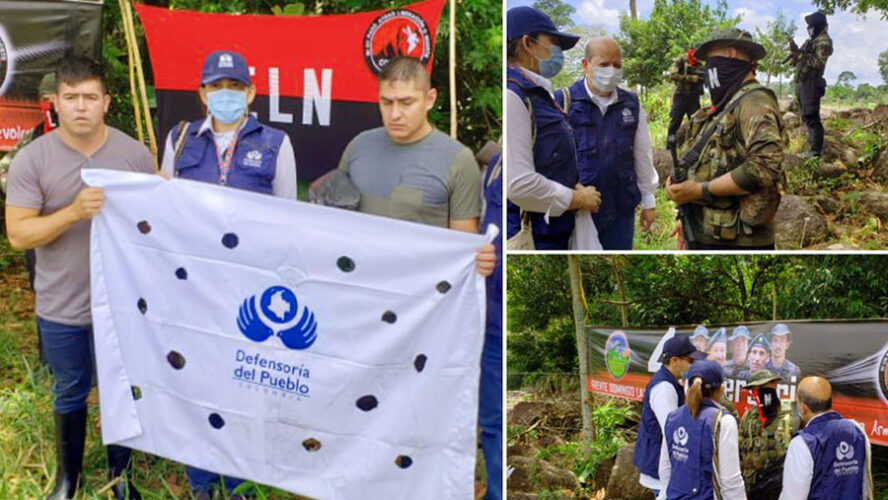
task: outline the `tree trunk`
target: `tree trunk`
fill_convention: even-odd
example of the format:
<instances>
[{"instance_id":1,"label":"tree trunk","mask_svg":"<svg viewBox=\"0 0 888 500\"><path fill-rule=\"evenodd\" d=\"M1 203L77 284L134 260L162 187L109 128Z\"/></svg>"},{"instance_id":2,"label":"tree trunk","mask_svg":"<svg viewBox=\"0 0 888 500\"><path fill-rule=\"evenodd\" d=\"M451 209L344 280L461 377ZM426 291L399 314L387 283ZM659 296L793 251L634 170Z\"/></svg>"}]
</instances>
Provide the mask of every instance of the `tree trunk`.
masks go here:
<instances>
[{"instance_id":1,"label":"tree trunk","mask_svg":"<svg viewBox=\"0 0 888 500\"><path fill-rule=\"evenodd\" d=\"M777 302L776 281L772 286L772 321L777 321Z\"/></svg>"},{"instance_id":2,"label":"tree trunk","mask_svg":"<svg viewBox=\"0 0 888 500\"><path fill-rule=\"evenodd\" d=\"M581 383L582 432L582 440L586 447L595 439L596 433L592 419L590 402L592 394L586 391L588 371L588 347L585 330L586 305L578 259L575 255L567 255L575 328Z\"/></svg>"},{"instance_id":3,"label":"tree trunk","mask_svg":"<svg viewBox=\"0 0 888 500\"><path fill-rule=\"evenodd\" d=\"M635 0L630 0L630 7L631 17L634 21L638 19L637 12L637 1Z\"/></svg>"}]
</instances>

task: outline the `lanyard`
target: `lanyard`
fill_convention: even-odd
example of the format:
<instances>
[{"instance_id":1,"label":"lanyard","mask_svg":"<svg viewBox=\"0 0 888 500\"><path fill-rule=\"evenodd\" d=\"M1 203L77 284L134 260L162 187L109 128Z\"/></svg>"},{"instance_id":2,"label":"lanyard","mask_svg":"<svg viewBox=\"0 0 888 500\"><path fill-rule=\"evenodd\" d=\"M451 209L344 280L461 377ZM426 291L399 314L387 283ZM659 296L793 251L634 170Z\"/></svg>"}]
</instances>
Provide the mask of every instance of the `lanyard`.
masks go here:
<instances>
[{"instance_id":1,"label":"lanyard","mask_svg":"<svg viewBox=\"0 0 888 500\"><path fill-rule=\"evenodd\" d=\"M230 171L231 163L238 139L236 134L234 138L218 163L219 169L219 185L226 185Z\"/></svg>"}]
</instances>

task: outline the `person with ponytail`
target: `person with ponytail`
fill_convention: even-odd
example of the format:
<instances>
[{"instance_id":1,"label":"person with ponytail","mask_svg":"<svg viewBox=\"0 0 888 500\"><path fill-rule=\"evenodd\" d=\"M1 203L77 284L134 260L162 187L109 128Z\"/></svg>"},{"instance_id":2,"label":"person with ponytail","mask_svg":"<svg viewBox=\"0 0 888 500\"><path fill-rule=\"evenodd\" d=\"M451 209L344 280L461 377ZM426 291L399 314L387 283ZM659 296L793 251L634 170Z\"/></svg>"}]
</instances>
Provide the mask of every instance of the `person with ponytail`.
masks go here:
<instances>
[{"instance_id":1,"label":"person with ponytail","mask_svg":"<svg viewBox=\"0 0 888 500\"><path fill-rule=\"evenodd\" d=\"M507 89L506 96L507 124L506 146L507 194L507 240L510 249L563 250L597 250L601 248L591 214L597 211L601 200L596 188L579 184L576 140L562 108L553 98L550 79L560 72L564 63L563 51L573 48L579 40L578 36L559 31L547 15L533 7L523 6L510 9L507 13Z\"/></svg>"},{"instance_id":2,"label":"person with ponytail","mask_svg":"<svg viewBox=\"0 0 888 500\"><path fill-rule=\"evenodd\" d=\"M661 481L665 487L660 493L657 500L743 500L747 498L739 463L737 420L718 403L724 395L724 372L718 361L704 360L692 364L687 373L688 387L685 404L668 415L664 431L666 451L661 457L659 471Z\"/></svg>"}]
</instances>

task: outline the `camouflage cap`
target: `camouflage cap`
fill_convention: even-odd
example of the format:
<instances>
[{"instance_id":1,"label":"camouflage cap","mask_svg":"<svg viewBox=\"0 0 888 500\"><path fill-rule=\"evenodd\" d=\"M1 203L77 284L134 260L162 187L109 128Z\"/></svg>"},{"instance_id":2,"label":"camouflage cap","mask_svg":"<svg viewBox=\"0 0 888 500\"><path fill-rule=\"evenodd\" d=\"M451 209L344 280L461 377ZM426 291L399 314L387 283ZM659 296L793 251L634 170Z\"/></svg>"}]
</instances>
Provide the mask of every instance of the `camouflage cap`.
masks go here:
<instances>
[{"instance_id":1,"label":"camouflage cap","mask_svg":"<svg viewBox=\"0 0 888 500\"><path fill-rule=\"evenodd\" d=\"M56 80L56 76L54 72L51 72L44 75L40 83L38 89L40 97L47 94L56 94L57 90Z\"/></svg>"},{"instance_id":2,"label":"camouflage cap","mask_svg":"<svg viewBox=\"0 0 888 500\"><path fill-rule=\"evenodd\" d=\"M752 35L747 31L736 28L727 28L713 31L695 52L695 58L705 61L709 50L714 46L718 44L725 44L739 49L748 54L753 61L757 61L763 59L766 54L766 50L762 45L755 42Z\"/></svg>"},{"instance_id":3,"label":"camouflage cap","mask_svg":"<svg viewBox=\"0 0 888 500\"><path fill-rule=\"evenodd\" d=\"M757 387L762 386L770 382L775 381L779 381L781 378L769 370L765 369L754 371L749 378L747 383L747 387Z\"/></svg>"}]
</instances>

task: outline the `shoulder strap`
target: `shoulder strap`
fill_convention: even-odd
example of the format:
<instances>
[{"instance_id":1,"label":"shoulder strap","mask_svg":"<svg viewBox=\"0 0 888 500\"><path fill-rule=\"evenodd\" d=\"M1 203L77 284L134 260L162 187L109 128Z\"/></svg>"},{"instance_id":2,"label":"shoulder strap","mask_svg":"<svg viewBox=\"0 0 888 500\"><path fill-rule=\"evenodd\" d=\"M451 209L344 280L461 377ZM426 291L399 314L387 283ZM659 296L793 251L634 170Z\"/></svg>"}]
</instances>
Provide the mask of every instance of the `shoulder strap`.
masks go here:
<instances>
[{"instance_id":1,"label":"shoulder strap","mask_svg":"<svg viewBox=\"0 0 888 500\"><path fill-rule=\"evenodd\" d=\"M718 457L719 453L719 439L721 419L725 412L725 408L720 408L717 412L714 418L712 431L713 447L712 464L713 468L712 477L714 500L721 500L719 468L719 461Z\"/></svg>"},{"instance_id":2,"label":"shoulder strap","mask_svg":"<svg viewBox=\"0 0 888 500\"><path fill-rule=\"evenodd\" d=\"M561 103L564 113L568 115L569 111L571 102L570 89L569 87L564 87L559 89L563 96L562 103Z\"/></svg>"},{"instance_id":3,"label":"shoulder strap","mask_svg":"<svg viewBox=\"0 0 888 500\"><path fill-rule=\"evenodd\" d=\"M763 87L758 87L745 92L732 101L717 117L715 121L703 132L698 140L691 149L687 150L680 160L681 165L688 168L696 164L703 149L713 135L723 129L723 117L734 110L746 96L754 92L769 90Z\"/></svg>"},{"instance_id":4,"label":"shoulder strap","mask_svg":"<svg viewBox=\"0 0 888 500\"><path fill-rule=\"evenodd\" d=\"M178 129L178 135L175 143L174 152L175 150L174 158L177 162L182 153L186 141L189 124L188 122L183 120L179 122Z\"/></svg>"}]
</instances>

